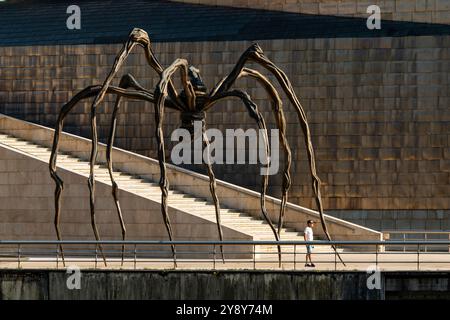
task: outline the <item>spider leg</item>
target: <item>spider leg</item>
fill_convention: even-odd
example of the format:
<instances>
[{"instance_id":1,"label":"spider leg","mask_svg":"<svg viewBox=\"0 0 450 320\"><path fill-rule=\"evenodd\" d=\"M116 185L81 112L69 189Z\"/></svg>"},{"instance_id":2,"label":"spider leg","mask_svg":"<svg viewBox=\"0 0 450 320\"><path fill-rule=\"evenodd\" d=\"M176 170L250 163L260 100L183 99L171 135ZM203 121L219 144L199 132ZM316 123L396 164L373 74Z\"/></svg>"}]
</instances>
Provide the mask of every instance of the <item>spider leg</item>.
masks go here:
<instances>
[{"instance_id":1,"label":"spider leg","mask_svg":"<svg viewBox=\"0 0 450 320\"><path fill-rule=\"evenodd\" d=\"M140 45L145 48L146 56L150 65L156 70L158 74L161 74L162 68L153 53L150 46L150 40L147 33L144 30L135 28L131 32L127 41L122 48L118 55L117 55L112 68L105 80L99 93L95 97L91 107L91 121L92 145L90 159L90 173L88 183L90 194L90 199L91 221L92 226L96 240L99 241L99 236L95 220L95 186L94 167L96 160L98 151L97 148L98 141L96 119L96 108L102 101L113 79L135 46ZM105 264L106 266L106 259L101 245L99 247ZM171 87L171 92L175 90Z\"/></svg>"},{"instance_id":2,"label":"spider leg","mask_svg":"<svg viewBox=\"0 0 450 320\"><path fill-rule=\"evenodd\" d=\"M168 212L167 203L169 184L167 177L165 159L164 141L163 134L162 126L163 114L163 108L157 107L155 111L155 120L157 124L156 135L158 147L158 158L160 169L160 179L159 183L162 194L161 201L161 208L165 225L169 236L169 240L173 242L173 233ZM171 246L174 260L174 266L177 267L176 256L176 250L174 245Z\"/></svg>"},{"instance_id":3,"label":"spider leg","mask_svg":"<svg viewBox=\"0 0 450 320\"><path fill-rule=\"evenodd\" d=\"M312 187L314 191L316 203L320 216L322 228L328 240L331 241L331 237L329 233L323 212L323 206L321 198L321 192L320 188L321 182L317 174L315 158L313 146L311 140L311 135L305 112L296 95L292 85L286 74L271 61L267 58L258 44L252 44L242 55L229 75L214 88L211 93L212 99L217 94L229 90L244 69L246 63L250 61L256 62L269 71L275 76L295 109L303 131L308 158L310 166L310 171L312 178ZM345 264L334 246L332 246L340 260L345 266Z\"/></svg>"},{"instance_id":4,"label":"spider leg","mask_svg":"<svg viewBox=\"0 0 450 320\"><path fill-rule=\"evenodd\" d=\"M206 129L205 120L202 120L202 135L203 143L206 148L207 158L205 164L207 168L209 179L209 186L211 194L215 207L216 219L218 230L219 237L220 241L223 241L223 233L221 223L220 207L220 203L216 191L216 182L215 175L212 168L210 157L209 158L210 152L210 145L209 140L206 133ZM223 262L225 262L224 252L222 244L220 247L222 259Z\"/></svg>"},{"instance_id":5,"label":"spider leg","mask_svg":"<svg viewBox=\"0 0 450 320\"><path fill-rule=\"evenodd\" d=\"M191 84L187 79L187 72L188 64L185 59L177 59L167 68L162 72L161 77L154 94L156 99L155 108L155 121L157 124L156 135L158 147L158 159L160 167L160 179L159 183L162 193L161 204L161 208L165 224L170 240L173 241L173 235L170 221L168 213L167 203L169 184L167 177L165 159L165 152L162 125L164 113L164 107L166 99L169 97L168 88L171 78L175 72L179 69L181 70L182 78L186 80L183 83L187 95L194 92ZM176 266L176 250L174 245L172 245L172 249L175 268ZM193 101L193 99L188 97L188 101Z\"/></svg>"},{"instance_id":6,"label":"spider leg","mask_svg":"<svg viewBox=\"0 0 450 320\"><path fill-rule=\"evenodd\" d=\"M91 111L91 121L92 145L90 159L90 174L88 180L88 184L90 195L91 223L96 240L99 241L100 237L96 223L95 210L95 175L94 170L98 152L98 140L96 118L96 111L97 105L94 101ZM122 237L125 241L126 230L120 205L118 198L118 186L114 179L112 172L112 166L111 157L113 140L115 129L117 114L120 103L121 96L118 95L114 108L111 128L107 150L107 157L108 169L112 184L112 192L116 206L122 231ZM121 80L120 87L127 89L127 86L132 86L139 89L141 87L133 77L129 75L124 75ZM103 249L101 244L99 244L99 248L102 255L105 266L107 265ZM123 266L124 250L124 245L122 245L122 264ZM105 90L103 86L101 90ZM102 93L100 92L97 96Z\"/></svg>"},{"instance_id":7,"label":"spider leg","mask_svg":"<svg viewBox=\"0 0 450 320\"><path fill-rule=\"evenodd\" d=\"M113 174L112 159L112 150L114 142L115 133L117 121L117 117L121 100L121 97L117 97L115 103L112 115L109 135L107 144L106 155L108 170L113 187L112 194L115 200L117 209L119 211L121 211L119 201L117 197L118 190L117 190L117 185L114 178ZM121 216L121 214L118 215Z\"/></svg>"},{"instance_id":8,"label":"spider leg","mask_svg":"<svg viewBox=\"0 0 450 320\"><path fill-rule=\"evenodd\" d=\"M102 101L107 90L115 76L135 46L139 45L144 48L146 59L149 65L161 76L163 69L153 52L151 45L150 39L146 31L135 27L130 33L126 42L116 57L110 72L102 85L102 89L101 90L94 99L93 106L97 106ZM168 83L170 96L175 99L173 102L177 109L182 109L184 106L183 102L179 99L172 81Z\"/></svg>"},{"instance_id":9,"label":"spider leg","mask_svg":"<svg viewBox=\"0 0 450 320\"><path fill-rule=\"evenodd\" d=\"M257 81L263 85L271 100L272 108L276 121L277 126L280 132L279 140L283 148L286 159L285 160L285 165L283 175L283 180L282 197L279 217L278 226L278 234L280 235L283 224L288 195L291 184L291 179L290 170L292 162L292 154L286 135L286 121L282 105L282 101L275 88L266 77L257 71L249 68L244 68L240 75L244 77L254 77Z\"/></svg>"},{"instance_id":10,"label":"spider leg","mask_svg":"<svg viewBox=\"0 0 450 320\"><path fill-rule=\"evenodd\" d=\"M267 211L266 204L266 194L268 185L269 169L269 162L270 148L266 124L264 119L261 113L258 108L257 104L253 101L247 92L240 90L232 90L217 95L212 102L211 106L216 103L220 100L230 97L236 97L240 99L244 104L248 111L250 115L256 122L259 128L259 129L263 131L263 139L265 147L266 163L267 163L266 172L262 177L261 190L260 204L262 213L264 218L269 225L277 242L280 240L280 236L273 224L271 220ZM281 266L281 246L278 245L279 266Z\"/></svg>"},{"instance_id":11,"label":"spider leg","mask_svg":"<svg viewBox=\"0 0 450 320\"><path fill-rule=\"evenodd\" d=\"M112 185L112 194L115 203L121 229L122 233L122 240L125 241L126 237L126 229L121 208L118 196L119 192L118 186L114 178L113 172L112 157L112 151L117 121L117 116L122 96L117 96L113 111L108 142L107 141L106 155L107 165L110 178ZM130 74L127 74L122 77L120 82L119 87L126 89L132 87L137 90L142 89L142 88L137 82ZM121 264L123 267L124 260L125 246L126 245L122 244L121 257Z\"/></svg>"},{"instance_id":12,"label":"spider leg","mask_svg":"<svg viewBox=\"0 0 450 320\"><path fill-rule=\"evenodd\" d=\"M118 196L119 192L118 186L114 178L113 171L112 152L117 121L117 117L122 96L117 96L113 111L111 122L110 131L106 151L106 157L108 170L110 178L112 185L112 195L114 199L122 233L122 240L125 241L126 237L126 229L121 208L120 203ZM131 87L137 90L146 90L129 74L125 74L121 79L119 86L120 88L127 89ZM121 253L121 264L123 267L124 260L125 246L123 243Z\"/></svg>"},{"instance_id":13,"label":"spider leg","mask_svg":"<svg viewBox=\"0 0 450 320\"><path fill-rule=\"evenodd\" d=\"M112 196L113 196L120 224L122 233L122 240L125 241L126 237L126 229L119 200L118 195L119 191L118 186L114 178L113 172L112 161L112 149L114 141L115 132L117 120L117 116L121 100L121 96L118 96L115 103L111 121L110 132L107 145L106 156L108 170L110 178L112 185ZM124 259L125 245L122 243L121 256L121 264L123 267Z\"/></svg>"},{"instance_id":14,"label":"spider leg","mask_svg":"<svg viewBox=\"0 0 450 320\"><path fill-rule=\"evenodd\" d=\"M281 231L283 224L288 195L291 184L291 178L290 171L292 160L292 154L286 135L286 121L282 105L282 101L278 93L267 77L266 77L256 70L247 68L243 68L236 80L242 77L253 77L261 84L262 84L271 100L272 108L276 120L276 124L280 132L279 139L285 155L285 163L283 175L282 197L279 215L278 228L278 235L281 236ZM226 78L225 78L218 84L220 85Z\"/></svg>"},{"instance_id":15,"label":"spider leg","mask_svg":"<svg viewBox=\"0 0 450 320\"><path fill-rule=\"evenodd\" d=\"M55 209L55 215L54 224L58 240L61 242L62 238L59 226L61 209L61 199L64 183L61 177L57 174L56 167L59 144L65 118L73 108L80 101L97 95L101 91L101 86L89 86L77 94L68 102L63 106L58 116L57 123L56 123L51 154L49 161L49 170L51 177L55 183L55 199L54 203ZM138 99L150 102L154 102L153 95L147 92L128 91L114 86L108 88L107 92L134 99ZM61 253L63 264L65 267L64 251L62 245L59 245L59 249ZM172 102L168 100L169 106Z\"/></svg>"},{"instance_id":16,"label":"spider leg","mask_svg":"<svg viewBox=\"0 0 450 320\"><path fill-rule=\"evenodd\" d=\"M56 185L55 190L55 216L54 223L57 237L60 242L62 239L60 230L59 225L60 221L61 197L64 186L62 178L57 174L56 169L57 152L58 152L60 136L62 132L63 124L65 118L72 108L80 101L87 98L91 97L95 94L99 92L100 88L99 86L92 86L87 88L80 92L76 95L66 104L62 108L60 112L58 117L54 135L52 150L49 162L49 168L50 174ZM64 250L61 244L59 247L61 254L63 265L65 266Z\"/></svg>"},{"instance_id":17,"label":"spider leg","mask_svg":"<svg viewBox=\"0 0 450 320\"><path fill-rule=\"evenodd\" d=\"M88 185L90 196L90 206L91 220L91 224L94 234L96 241L100 241L98 229L96 225L95 206L95 176L94 167L96 162L98 151L98 140L96 120L96 107L94 104L91 109L91 124L92 142L90 158L89 162L90 164L90 173L88 179ZM105 266L107 266L106 258L101 244L98 244Z\"/></svg>"},{"instance_id":18,"label":"spider leg","mask_svg":"<svg viewBox=\"0 0 450 320\"><path fill-rule=\"evenodd\" d=\"M181 79L184 89L189 110L195 111L196 101L196 95L192 85L188 79L188 62L184 59L177 59L163 72L160 83L158 85L158 90L154 91L160 93L157 104L160 109L164 103L164 99L168 96L167 91L167 86L173 74L179 69L181 73ZM205 163L207 168L210 184L210 190L214 204L219 237L220 241L223 241L223 235L220 216L220 205L216 190L216 182L214 173L211 164L209 157ZM205 123L203 120L202 125L202 137L203 143L209 152L209 141L205 131ZM223 262L225 261L223 247L221 244L220 248ZM163 200L164 202L165 193L163 190ZM166 179L164 176L162 173L162 178ZM162 110L161 116L162 118L163 111ZM157 120L161 121L161 117ZM157 137L159 136L157 131Z\"/></svg>"}]
</instances>

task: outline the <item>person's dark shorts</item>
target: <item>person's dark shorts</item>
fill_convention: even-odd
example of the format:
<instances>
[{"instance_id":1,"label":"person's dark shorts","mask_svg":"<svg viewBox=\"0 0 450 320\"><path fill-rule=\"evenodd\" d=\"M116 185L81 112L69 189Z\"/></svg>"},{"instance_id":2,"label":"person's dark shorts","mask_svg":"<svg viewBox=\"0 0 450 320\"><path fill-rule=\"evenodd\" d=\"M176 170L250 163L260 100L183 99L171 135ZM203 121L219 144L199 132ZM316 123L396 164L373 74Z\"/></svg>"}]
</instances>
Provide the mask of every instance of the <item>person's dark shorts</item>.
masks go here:
<instances>
[{"instance_id":1,"label":"person's dark shorts","mask_svg":"<svg viewBox=\"0 0 450 320\"><path fill-rule=\"evenodd\" d=\"M314 246L312 245L306 245L307 253L310 254L311 254L314 248Z\"/></svg>"}]
</instances>

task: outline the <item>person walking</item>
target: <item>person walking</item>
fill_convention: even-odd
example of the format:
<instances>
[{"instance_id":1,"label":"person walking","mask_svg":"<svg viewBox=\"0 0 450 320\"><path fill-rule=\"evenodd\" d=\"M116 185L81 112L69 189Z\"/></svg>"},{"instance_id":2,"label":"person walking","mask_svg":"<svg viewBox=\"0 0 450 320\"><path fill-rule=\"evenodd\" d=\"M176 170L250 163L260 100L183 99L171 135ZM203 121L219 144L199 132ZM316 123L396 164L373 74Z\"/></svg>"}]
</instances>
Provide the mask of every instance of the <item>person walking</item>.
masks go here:
<instances>
[{"instance_id":1,"label":"person walking","mask_svg":"<svg viewBox=\"0 0 450 320\"><path fill-rule=\"evenodd\" d=\"M315 221L311 220L307 220L307 225L304 231L304 240L309 242L314 240L313 239L313 228L315 224ZM305 267L315 267L315 265L312 261L311 257L314 246L310 244L309 244L305 246L307 250L306 257L306 262Z\"/></svg>"}]
</instances>

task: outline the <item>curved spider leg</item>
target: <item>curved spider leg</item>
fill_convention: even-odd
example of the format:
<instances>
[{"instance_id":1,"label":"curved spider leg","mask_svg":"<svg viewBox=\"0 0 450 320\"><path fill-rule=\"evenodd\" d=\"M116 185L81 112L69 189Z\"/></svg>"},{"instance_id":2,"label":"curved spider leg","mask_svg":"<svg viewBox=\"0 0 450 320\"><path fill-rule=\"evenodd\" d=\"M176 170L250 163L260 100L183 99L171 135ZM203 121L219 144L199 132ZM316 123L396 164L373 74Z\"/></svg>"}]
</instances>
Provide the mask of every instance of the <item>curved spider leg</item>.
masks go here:
<instances>
[{"instance_id":1,"label":"curved spider leg","mask_svg":"<svg viewBox=\"0 0 450 320\"><path fill-rule=\"evenodd\" d=\"M206 133L206 127L205 120L202 120L202 135L203 143L206 148L207 158L205 162L207 169L209 180L209 185L210 191L214 204L219 237L220 241L223 241L223 233L221 223L220 207L220 203L216 191L216 182L215 175L212 168L210 157L209 158L210 152L210 145L209 140ZM224 254L223 245L220 245L220 249L223 263L225 263L225 259Z\"/></svg>"},{"instance_id":2,"label":"curved spider leg","mask_svg":"<svg viewBox=\"0 0 450 320\"><path fill-rule=\"evenodd\" d=\"M210 148L209 140L206 134L206 127L204 119L202 122L202 135L203 145L206 146L208 158L205 162L208 174L209 180L209 187L212 199L214 204L216 217L216 222L218 230L219 240L223 242L223 234L221 222L220 204L219 199L216 192L216 181L209 156L209 146ZM183 59L176 59L170 68L174 68L173 69L172 75L179 67L181 72L181 78L188 105L189 110L195 111L196 99L196 95L192 85L188 79L187 69L188 65L187 61ZM223 245L220 245L220 249L221 253L222 261L225 262L225 258L224 254ZM168 80L172 76L168 74L172 71L168 71L168 73L166 76Z\"/></svg>"},{"instance_id":3,"label":"curved spider leg","mask_svg":"<svg viewBox=\"0 0 450 320\"><path fill-rule=\"evenodd\" d=\"M161 208L165 225L169 236L169 240L173 242L173 233L168 212L167 203L169 184L167 177L165 159L164 141L163 134L162 126L163 116L164 109L158 106L155 111L155 120L157 124L156 135L158 146L158 158L160 169L160 179L159 183L162 194L161 199ZM174 261L174 267L178 266L177 265L176 254L176 249L174 245L171 245Z\"/></svg>"},{"instance_id":4,"label":"curved spider leg","mask_svg":"<svg viewBox=\"0 0 450 320\"><path fill-rule=\"evenodd\" d=\"M266 77L257 71L249 68L244 68L240 75L243 77L253 77L261 84L262 84L271 100L273 112L276 120L276 124L280 132L279 140L283 148L286 159L284 168L283 177L282 198L279 216L278 227L278 234L280 235L283 223L289 190L291 186L291 179L290 170L292 162L292 154L286 135L286 121L282 105L282 101L278 93L267 77Z\"/></svg>"},{"instance_id":5,"label":"curved spider leg","mask_svg":"<svg viewBox=\"0 0 450 320\"><path fill-rule=\"evenodd\" d=\"M49 162L49 169L51 177L54 181L56 185L54 195L54 201L55 213L54 224L58 241L62 241L61 233L59 228L60 216L61 200L61 196L64 186L64 182L56 172L56 161L59 142L59 139L62 129L65 115L63 111L64 106L58 117L57 123L55 129L53 144L52 150ZM59 252L60 250L63 265L65 268L65 263L64 250L62 245L60 243L59 248Z\"/></svg>"},{"instance_id":6,"label":"curved spider leg","mask_svg":"<svg viewBox=\"0 0 450 320\"><path fill-rule=\"evenodd\" d=\"M115 59L113 66L110 72L103 83L100 92L95 97L91 107L91 121L92 143L90 159L90 174L88 180L88 184L90 196L91 223L96 240L99 241L99 233L96 225L95 212L95 184L94 167L97 157L98 150L97 149L98 141L96 119L96 109L103 99L113 79L133 49L138 44L145 47L150 45L150 41L147 33L140 29L133 29L129 35L128 39ZM101 244L99 247L106 267L106 259Z\"/></svg>"},{"instance_id":7,"label":"curved spider leg","mask_svg":"<svg viewBox=\"0 0 450 320\"><path fill-rule=\"evenodd\" d=\"M275 118L277 126L280 132L279 139L283 149L285 157L285 164L283 174L282 196L278 224L278 235L281 236L281 230L283 223L289 190L291 186L291 179L290 170L292 162L292 154L286 135L286 121L282 105L282 101L278 93L267 77L266 77L256 70L248 68L243 68L236 80L242 77L253 77L261 84L262 84L268 95L271 100L272 108ZM227 78L223 78L217 86L220 86L221 84Z\"/></svg>"},{"instance_id":8,"label":"curved spider leg","mask_svg":"<svg viewBox=\"0 0 450 320\"><path fill-rule=\"evenodd\" d=\"M98 152L98 139L96 117L96 111L97 107L94 103L91 108L91 129L92 139L91 152L89 161L90 167L90 173L87 181L90 195L90 204L91 224L94 234L96 241L100 241L100 237L96 223L95 206L95 172L94 167L96 163ZM105 266L107 266L106 258L101 244L98 244L103 261Z\"/></svg>"},{"instance_id":9,"label":"curved spider leg","mask_svg":"<svg viewBox=\"0 0 450 320\"><path fill-rule=\"evenodd\" d=\"M57 155L59 147L59 143L62 132L65 117L66 117L76 104L80 101L97 95L101 91L101 86L89 86L75 95L75 96L61 108L57 121L53 141L52 149L49 161L49 169L51 177L54 181L56 186L55 189L55 199L54 203L55 209L55 215L54 224L58 240L62 241L61 233L59 228L61 208L61 198L64 185L62 178L57 173L56 169ZM107 89L107 93L112 93L126 97L152 102L154 102L153 95L146 92L131 92L112 86ZM65 265L64 252L62 244L59 247L64 267ZM170 100L167 102L173 107Z\"/></svg>"},{"instance_id":10,"label":"curved spider leg","mask_svg":"<svg viewBox=\"0 0 450 320\"><path fill-rule=\"evenodd\" d=\"M62 178L57 174L56 169L57 154L59 146L60 134L61 136L64 120L65 118L70 111L78 102L82 100L90 97L99 92L100 86L91 86L83 90L77 94L67 103L63 106L58 116L57 122L55 130L51 154L49 162L49 168L50 174L56 185L55 190L55 203L54 201L55 209L55 216L54 223L57 237L60 242L62 240L61 233L59 227L60 219L61 201L61 197L64 186ZM61 251L62 262L65 267L64 251L61 244L58 249ZM98 90L95 90L95 87L97 87Z\"/></svg>"},{"instance_id":11,"label":"curved spider leg","mask_svg":"<svg viewBox=\"0 0 450 320\"><path fill-rule=\"evenodd\" d=\"M90 159L90 173L88 183L90 194L91 222L96 240L99 241L99 235L95 220L95 187L94 166L97 158L98 148L98 141L96 119L96 108L102 101L113 79L135 46L139 45L145 48L146 57L150 65L161 75L162 68L153 53L150 46L150 40L147 33L144 30L135 28L131 32L126 43L124 45L119 53L116 57L112 68L105 80L100 91L95 97L91 107L91 121L92 145ZM176 93L174 88L169 80L169 89L175 101L181 102ZM106 259L101 245L99 247L105 264L106 266Z\"/></svg>"},{"instance_id":12,"label":"curved spider leg","mask_svg":"<svg viewBox=\"0 0 450 320\"><path fill-rule=\"evenodd\" d=\"M179 69L181 70L182 78L186 80L182 82L185 87L185 93L188 95L194 91L191 84L187 79L188 69L187 71L188 64L185 59L177 59L167 68L163 71L159 82L154 93L156 102L155 105L155 120L157 124L156 135L158 146L158 159L160 167L160 179L159 183L162 193L161 208L163 217L170 240L173 241L173 235L170 221L168 213L167 203L169 184L167 177L165 159L164 141L163 134L162 125L164 113L164 107L166 99L169 97L168 88L171 78L175 72ZM174 245L172 245L172 249L175 267L177 266L176 259L176 250ZM188 101L193 101L193 99L188 97Z\"/></svg>"},{"instance_id":13,"label":"curved spider leg","mask_svg":"<svg viewBox=\"0 0 450 320\"><path fill-rule=\"evenodd\" d=\"M220 100L225 98L232 97L237 97L243 102L249 113L250 117L254 119L258 125L259 129L263 131L263 139L265 147L266 163L267 163L266 172L262 177L261 190L260 204L262 213L264 218L269 225L277 242L280 240L280 236L272 222L269 216L266 206L266 196L268 184L269 170L269 164L270 148L269 141L266 124L264 119L261 113L258 108L257 104L253 101L248 93L242 90L232 90L217 95L212 102L214 104ZM281 253L282 255L281 247L282 246L278 245L279 266L281 267L282 258ZM211 107L212 103L208 106Z\"/></svg>"},{"instance_id":14,"label":"curved spider leg","mask_svg":"<svg viewBox=\"0 0 450 320\"><path fill-rule=\"evenodd\" d=\"M218 230L219 240L223 242L223 234L221 222L220 203L216 191L216 182L215 175L212 168L211 162L209 158L209 140L206 134L206 127L204 119L202 122L202 136L203 144L207 149L208 158L205 162L208 174L209 180L209 187L213 202L215 207L216 221L217 226ZM170 79L174 72L179 68L181 72L181 78L188 105L189 110L195 111L196 99L196 95L194 89L192 85L188 79L188 62L184 59L177 59L171 66L164 71L163 75L166 79ZM220 245L220 249L221 253L222 261L225 262L225 258L224 254L223 245Z\"/></svg>"},{"instance_id":15,"label":"curved spider leg","mask_svg":"<svg viewBox=\"0 0 450 320\"><path fill-rule=\"evenodd\" d=\"M256 62L269 71L276 77L283 90L295 109L302 128L310 167L310 171L312 178L312 187L314 191L317 209L318 209L321 221L323 231L329 241L331 241L331 237L328 230L323 211L323 206L321 198L321 192L320 188L321 182L317 174L314 151L311 139L311 135L305 112L296 95L292 85L286 74L264 55L263 51L258 44L252 44L242 55L229 75L212 90L212 96L228 90L239 76L248 61L254 61ZM334 246L332 246L341 262L345 265L344 262Z\"/></svg>"},{"instance_id":16,"label":"curved spider leg","mask_svg":"<svg viewBox=\"0 0 450 320\"><path fill-rule=\"evenodd\" d=\"M206 127L205 122L206 121L202 120L202 135L203 145L206 146L208 158L205 162L208 174L209 180L209 185L210 191L213 201L215 207L216 221L218 230L219 240L223 242L223 234L221 222L220 203L216 191L216 181L209 156L209 146L210 148L209 140L206 134ZM168 71L167 79L170 79L171 75L175 72L177 68L180 68L181 74L181 79L184 89L189 110L195 111L196 99L196 95L192 85L188 79L187 69L188 65L187 61L183 59L178 59L174 61L171 67L173 71ZM225 259L223 245L220 245L220 249L223 263ZM169 75L170 72L172 72L172 74Z\"/></svg>"},{"instance_id":17,"label":"curved spider leg","mask_svg":"<svg viewBox=\"0 0 450 320\"><path fill-rule=\"evenodd\" d=\"M112 151L117 121L117 116L122 96L117 96L113 111L110 128L109 138L107 143L106 154L107 165L110 178L112 185L112 194L115 204L121 228L122 234L122 240L125 241L126 237L126 229L121 208L118 196L119 192L118 186L114 178L113 172L112 155ZM137 82L130 74L126 74L121 78L119 86L120 88L127 89L131 87L137 90L143 89ZM121 265L123 266L124 262L125 246L126 245L122 244L121 255Z\"/></svg>"},{"instance_id":18,"label":"curved spider leg","mask_svg":"<svg viewBox=\"0 0 450 320\"><path fill-rule=\"evenodd\" d=\"M110 131L106 151L106 157L108 170L110 178L112 185L112 195L114 199L122 233L122 240L125 241L126 237L126 229L121 208L118 196L119 192L118 186L114 178L113 173L112 152L117 121L117 116L122 96L118 96L115 103L111 121ZM137 90L147 91L129 74L125 74L121 79L119 87L124 89L133 88ZM121 253L121 264L123 267L124 260L125 246L123 243Z\"/></svg>"},{"instance_id":19,"label":"curved spider leg","mask_svg":"<svg viewBox=\"0 0 450 320\"><path fill-rule=\"evenodd\" d=\"M202 136L203 144L207 150L208 159L204 162L207 169L209 180L209 187L212 199L214 204L216 217L216 222L218 230L219 239L222 243L223 239L223 234L221 222L220 204L219 199L217 195L216 188L216 181L214 172L212 168L211 161L209 157L209 151L210 145L209 140L206 134L206 127L205 120L202 120ZM177 59L173 64L174 71L179 67L181 71L181 78L188 105L189 110L195 111L196 99L196 95L192 85L188 79L187 71L188 65L187 61L182 59ZM224 264L225 260L223 245L220 245L221 256ZM170 75L168 77L170 80Z\"/></svg>"},{"instance_id":20,"label":"curved spider leg","mask_svg":"<svg viewBox=\"0 0 450 320\"><path fill-rule=\"evenodd\" d=\"M161 76L163 70L153 53L148 35L144 30L136 28L130 32L128 39L115 59L114 63L99 92L96 96L92 104L91 111L91 120L92 142L90 161L90 174L88 182L90 193L91 221L95 236L98 242L99 236L95 221L95 190L94 167L97 155L97 145L98 141L96 123L96 108L102 101L110 85L116 74L136 45L142 46L145 50L146 59L151 67ZM170 95L176 108L180 110L184 108L184 105L179 98L171 81L168 83ZM100 247L104 262L106 263L102 248Z\"/></svg>"},{"instance_id":21,"label":"curved spider leg","mask_svg":"<svg viewBox=\"0 0 450 320\"><path fill-rule=\"evenodd\" d=\"M113 172L112 161L112 148L114 143L114 139L117 120L117 116L121 100L121 96L117 96L113 112L112 117L109 136L107 144L106 155L107 165L110 178L112 185L112 194L115 204L121 228L122 234L122 240L125 241L126 237L126 229L119 200L118 195L119 191L118 186L114 178ZM123 266L124 262L125 246L126 245L122 244L121 253L121 266ZM121 84L118 86L122 86Z\"/></svg>"},{"instance_id":22,"label":"curved spider leg","mask_svg":"<svg viewBox=\"0 0 450 320\"><path fill-rule=\"evenodd\" d=\"M165 96L167 96L167 89L163 86L167 86L172 76L179 68L181 72L181 82L182 82L189 110L195 111L196 99L196 95L193 87L188 78L188 62L184 59L177 59L163 72L160 84L158 86L160 87L159 92L164 92ZM220 216L220 205L216 190L216 185L215 176L209 158L205 163L207 168L209 179L210 192L214 203L219 237L220 241L223 241L223 234ZM209 151L209 141L205 132L205 122L202 120L202 135L203 143ZM223 262L225 261L223 247L221 244L220 249Z\"/></svg>"},{"instance_id":23,"label":"curved spider leg","mask_svg":"<svg viewBox=\"0 0 450 320\"><path fill-rule=\"evenodd\" d=\"M148 63L161 77L163 69L153 52L150 39L146 31L135 27L130 33L126 42L116 57L113 65L108 75L102 85L102 89L95 98L92 106L97 106L103 99L107 89L110 85L115 76L133 49L137 45L138 45L144 48L145 56ZM183 102L179 98L175 88L173 85L172 81L169 81L169 92L177 109L181 110L184 106Z\"/></svg>"}]
</instances>

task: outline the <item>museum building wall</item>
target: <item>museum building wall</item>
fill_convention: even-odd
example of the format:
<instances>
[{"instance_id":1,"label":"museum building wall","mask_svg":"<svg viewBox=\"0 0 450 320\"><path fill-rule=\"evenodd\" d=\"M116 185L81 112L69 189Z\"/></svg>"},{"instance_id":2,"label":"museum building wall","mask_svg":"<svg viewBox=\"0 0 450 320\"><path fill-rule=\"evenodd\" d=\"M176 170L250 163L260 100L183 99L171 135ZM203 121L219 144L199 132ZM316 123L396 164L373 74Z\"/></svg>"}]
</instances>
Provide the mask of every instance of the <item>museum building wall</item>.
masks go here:
<instances>
[{"instance_id":1,"label":"museum building wall","mask_svg":"<svg viewBox=\"0 0 450 320\"><path fill-rule=\"evenodd\" d=\"M258 41L269 58L287 73L307 114L316 155L318 173L323 183L322 191L324 207L327 213L379 230L402 229L450 230L450 75L450 36L445 34L414 36L342 37L326 36L331 30L325 32L316 37L266 39ZM80 90L90 85L102 83L109 71L122 44L31 44L11 45L0 37L0 113L53 127L61 106ZM231 71L238 58L253 42L248 40L201 41L195 40L173 41L178 36L175 32L171 41L156 40L153 44L154 51L163 66L168 66L178 57L184 58L199 69L207 87L211 88ZM140 102L126 101L121 109L117 126L115 146L156 158L154 106ZM283 95L287 121L287 136L293 152L292 185L288 201L315 209L308 166L301 128L294 110ZM207 127L221 130L241 128L245 130L257 127L238 100L219 103L207 113ZM236 165L214 165L217 178L259 191L261 180L259 165ZM143 51L137 47L120 74L131 73L147 88L154 89L159 78L147 65ZM65 131L90 137L89 102L76 107L65 122ZM261 109L271 129L275 124L265 91L252 80L240 79L237 86L246 89ZM105 141L108 134L114 96L99 108L98 122L101 141ZM165 116L165 136L168 149L173 147L169 136L180 124L180 114L169 110ZM280 196L282 179L280 173L270 178L269 195ZM192 170L204 172L203 165L185 165ZM260 67L250 64L265 73Z\"/></svg>"},{"instance_id":2,"label":"museum building wall","mask_svg":"<svg viewBox=\"0 0 450 320\"><path fill-rule=\"evenodd\" d=\"M174 0L178 2L192 3L206 5L227 6L271 10L276 10L295 13L328 15L339 16L364 17L368 17L367 8L372 5L378 5L383 19L401 21L408 21L450 24L450 0Z\"/></svg>"}]
</instances>

